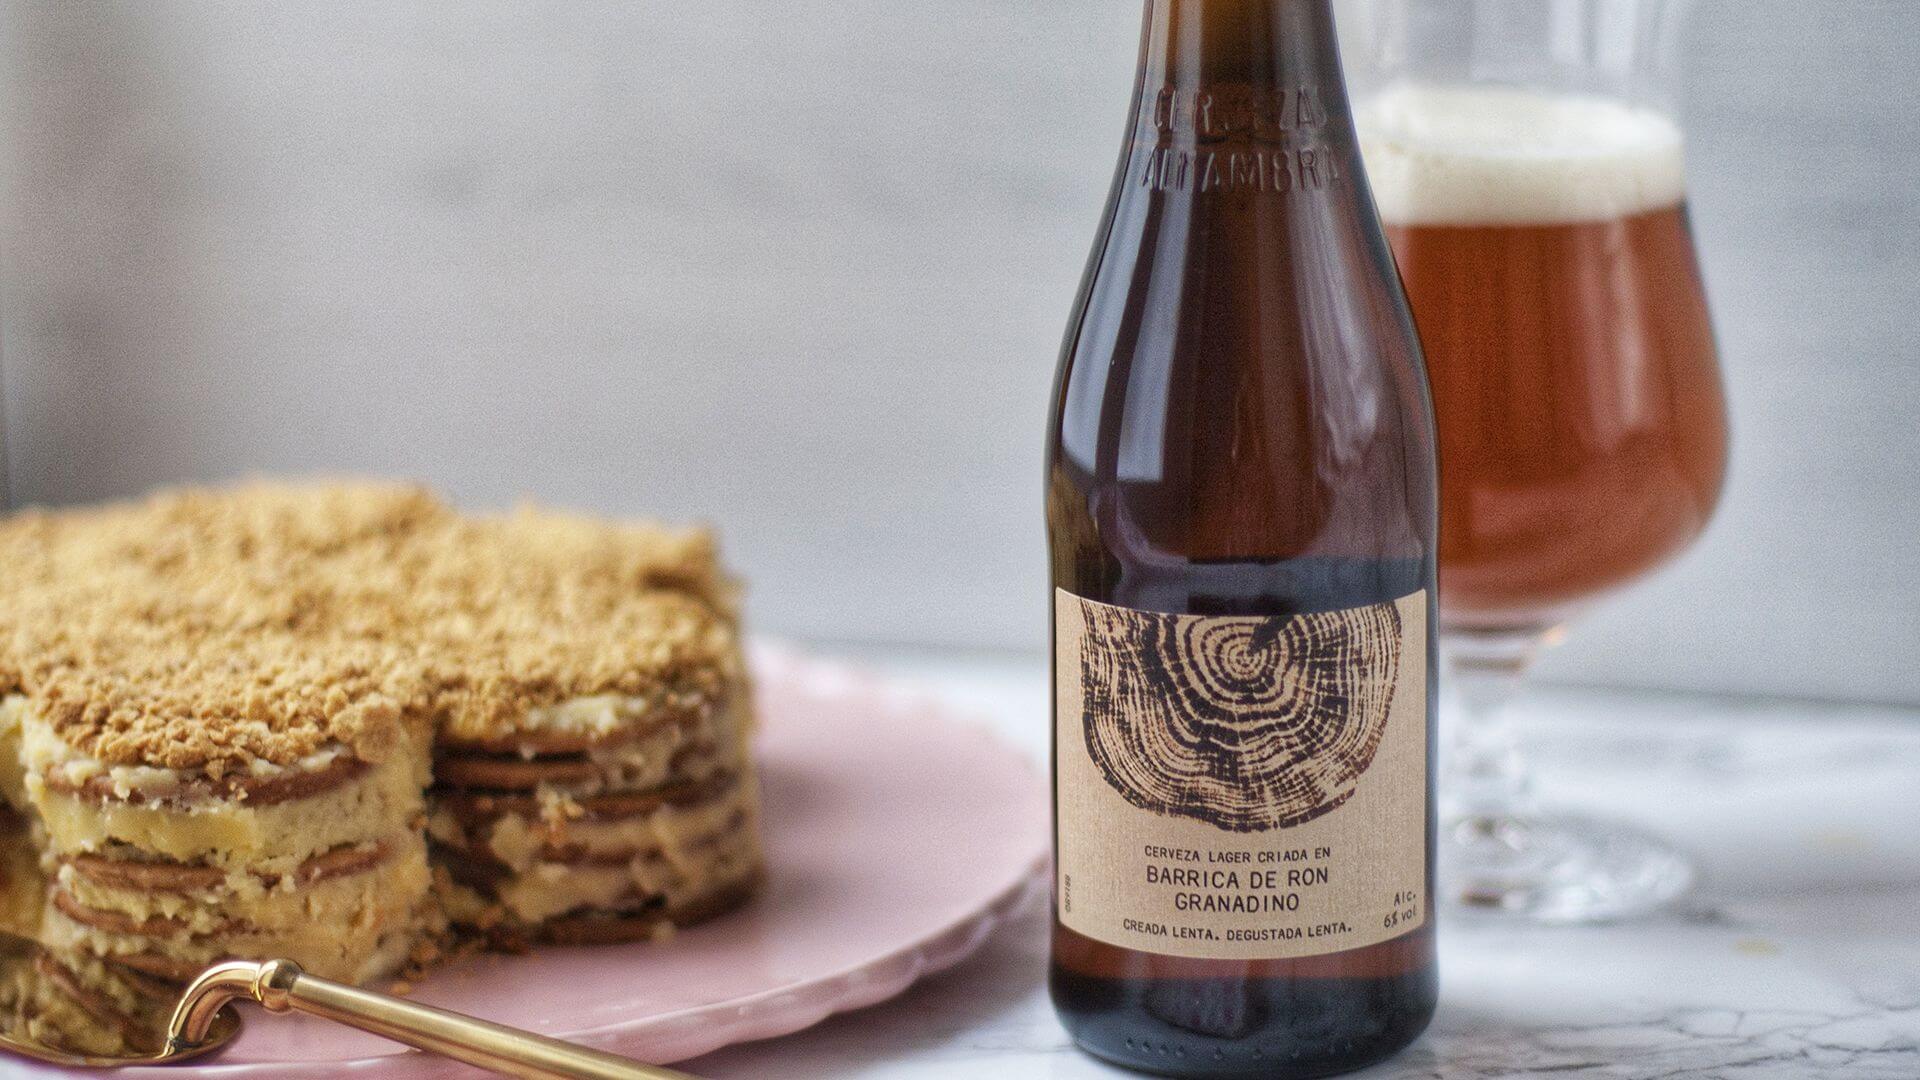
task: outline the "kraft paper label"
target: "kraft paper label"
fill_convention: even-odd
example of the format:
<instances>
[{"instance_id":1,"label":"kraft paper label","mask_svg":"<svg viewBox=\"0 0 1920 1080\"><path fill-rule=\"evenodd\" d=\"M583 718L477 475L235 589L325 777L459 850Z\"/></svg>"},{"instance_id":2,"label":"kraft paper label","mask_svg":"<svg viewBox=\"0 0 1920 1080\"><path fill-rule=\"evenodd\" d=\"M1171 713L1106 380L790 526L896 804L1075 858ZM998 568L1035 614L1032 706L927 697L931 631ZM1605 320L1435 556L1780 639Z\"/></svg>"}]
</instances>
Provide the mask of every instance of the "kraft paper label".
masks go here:
<instances>
[{"instance_id":1,"label":"kraft paper label","mask_svg":"<svg viewBox=\"0 0 1920 1080\"><path fill-rule=\"evenodd\" d=\"M1167 615L1105 605L1056 589L1057 904L1063 925L1090 938L1141 951L1194 958L1275 959L1319 955L1372 945L1412 931L1426 922L1427 739L1426 592L1369 607L1280 618Z\"/></svg>"}]
</instances>

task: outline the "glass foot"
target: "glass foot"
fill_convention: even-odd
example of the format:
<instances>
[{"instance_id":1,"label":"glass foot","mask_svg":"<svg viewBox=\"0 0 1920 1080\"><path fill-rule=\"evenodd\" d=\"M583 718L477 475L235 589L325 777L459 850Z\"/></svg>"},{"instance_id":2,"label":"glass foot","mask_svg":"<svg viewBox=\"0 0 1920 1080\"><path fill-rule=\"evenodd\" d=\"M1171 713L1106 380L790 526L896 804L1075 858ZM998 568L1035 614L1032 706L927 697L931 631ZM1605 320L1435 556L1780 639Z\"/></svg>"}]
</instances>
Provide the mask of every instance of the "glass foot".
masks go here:
<instances>
[{"instance_id":1,"label":"glass foot","mask_svg":"<svg viewBox=\"0 0 1920 1080\"><path fill-rule=\"evenodd\" d=\"M1687 892L1697 878L1691 861L1658 839L1627 827L1564 816L1505 817L1467 815L1451 819L1442 826L1438 871L1441 896L1464 908L1548 923L1589 923L1628 919L1665 907Z\"/></svg>"}]
</instances>

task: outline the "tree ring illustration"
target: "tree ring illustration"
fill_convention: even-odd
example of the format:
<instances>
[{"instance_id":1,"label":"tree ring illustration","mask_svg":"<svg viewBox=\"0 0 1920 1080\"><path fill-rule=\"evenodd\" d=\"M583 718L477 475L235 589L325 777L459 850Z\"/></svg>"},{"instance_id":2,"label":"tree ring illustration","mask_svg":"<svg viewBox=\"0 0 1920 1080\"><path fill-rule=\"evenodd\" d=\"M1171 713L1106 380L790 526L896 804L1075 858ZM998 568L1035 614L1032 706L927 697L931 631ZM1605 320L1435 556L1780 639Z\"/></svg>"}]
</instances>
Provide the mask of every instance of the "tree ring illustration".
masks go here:
<instances>
[{"instance_id":1,"label":"tree ring illustration","mask_svg":"<svg viewBox=\"0 0 1920 1080\"><path fill-rule=\"evenodd\" d=\"M1232 832L1258 832L1298 825L1335 809L1349 799L1373 760L1387 725L1401 659L1402 623L1394 603L1285 618L1209 617L1148 613L1083 601L1082 674L1085 736L1090 756L1112 788L1137 807L1164 815L1196 819Z\"/></svg>"}]
</instances>

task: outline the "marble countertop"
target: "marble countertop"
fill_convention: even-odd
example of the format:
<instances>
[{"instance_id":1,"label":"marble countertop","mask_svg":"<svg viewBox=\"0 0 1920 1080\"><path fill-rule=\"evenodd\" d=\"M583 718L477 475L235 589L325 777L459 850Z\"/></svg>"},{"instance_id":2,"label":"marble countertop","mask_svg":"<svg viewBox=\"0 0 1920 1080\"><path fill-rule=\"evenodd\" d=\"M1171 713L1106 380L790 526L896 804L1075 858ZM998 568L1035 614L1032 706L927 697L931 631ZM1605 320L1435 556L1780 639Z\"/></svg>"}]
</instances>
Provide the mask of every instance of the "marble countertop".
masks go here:
<instances>
[{"instance_id":1,"label":"marble countertop","mask_svg":"<svg viewBox=\"0 0 1920 1080\"><path fill-rule=\"evenodd\" d=\"M1915 1080L1920 1077L1920 710L1660 694L1541 689L1522 705L1546 801L1640 824L1692 850L1704 866L1704 882L1683 909L1653 921L1601 928L1514 927L1454 917L1442 923L1442 1005L1430 1032L1398 1058L1357 1075L1382 1080L1475 1080L1496 1077L1614 1080ZM1053 1016L1044 991L1045 911L1041 904L1001 932L972 960L881 1006L838 1017L796 1036L728 1049L682 1066L706 1077L1067 1078L1125 1076L1074 1051ZM1045 756L1045 672L1040 660L873 653L865 659L901 676L922 680L1038 757Z\"/></svg>"}]
</instances>

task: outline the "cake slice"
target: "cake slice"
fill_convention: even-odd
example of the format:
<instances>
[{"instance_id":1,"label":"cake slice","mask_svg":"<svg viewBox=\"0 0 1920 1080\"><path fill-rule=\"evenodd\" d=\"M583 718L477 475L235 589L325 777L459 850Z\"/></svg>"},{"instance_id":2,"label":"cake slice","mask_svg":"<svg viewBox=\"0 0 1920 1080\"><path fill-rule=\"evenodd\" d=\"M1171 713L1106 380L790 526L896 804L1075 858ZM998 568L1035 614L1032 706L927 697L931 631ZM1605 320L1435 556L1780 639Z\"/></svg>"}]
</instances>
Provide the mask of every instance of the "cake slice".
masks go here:
<instances>
[{"instance_id":1,"label":"cake slice","mask_svg":"<svg viewBox=\"0 0 1920 1080\"><path fill-rule=\"evenodd\" d=\"M0 585L0 676L12 681L9 761L20 770L6 785L29 815L48 881L42 938L168 978L183 978L220 959L286 956L327 977L363 982L395 970L437 923L421 827L430 760L430 695L416 654L384 630L397 624L399 554L420 530L453 515L425 494L405 487L258 486L222 492L185 491L102 508L18 515L0 528L0 549L21 572Z\"/></svg>"},{"instance_id":2,"label":"cake slice","mask_svg":"<svg viewBox=\"0 0 1920 1080\"><path fill-rule=\"evenodd\" d=\"M196 640L50 676L20 716L26 799L39 823L52 885L41 937L52 945L80 949L155 975L183 979L222 959L290 956L321 976L359 983L395 971L434 921L421 823L430 756L425 722L407 719L384 684L389 675L343 644L309 657L290 639L257 635L233 640Z\"/></svg>"}]
</instances>

